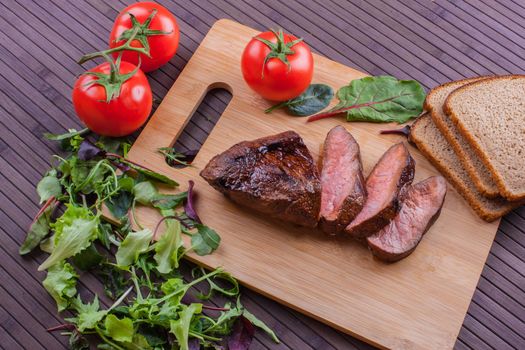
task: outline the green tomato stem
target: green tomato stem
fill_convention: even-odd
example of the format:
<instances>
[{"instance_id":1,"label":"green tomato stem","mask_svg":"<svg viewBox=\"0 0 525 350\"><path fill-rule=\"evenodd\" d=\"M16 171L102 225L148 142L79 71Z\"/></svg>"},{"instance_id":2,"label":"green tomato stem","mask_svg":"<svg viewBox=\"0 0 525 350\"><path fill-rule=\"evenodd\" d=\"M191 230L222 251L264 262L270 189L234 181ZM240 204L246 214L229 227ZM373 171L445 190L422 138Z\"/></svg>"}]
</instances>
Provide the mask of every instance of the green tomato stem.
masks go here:
<instances>
[{"instance_id":1,"label":"green tomato stem","mask_svg":"<svg viewBox=\"0 0 525 350\"><path fill-rule=\"evenodd\" d=\"M81 64L98 57L103 57L108 59L111 54L115 52L128 51L135 51L146 55L150 57L149 51L144 48L139 48L131 46L131 42L135 39L141 27L135 27L128 40L123 44L117 47L84 55L79 59L78 63ZM109 61L113 61L110 58Z\"/></svg>"}]
</instances>

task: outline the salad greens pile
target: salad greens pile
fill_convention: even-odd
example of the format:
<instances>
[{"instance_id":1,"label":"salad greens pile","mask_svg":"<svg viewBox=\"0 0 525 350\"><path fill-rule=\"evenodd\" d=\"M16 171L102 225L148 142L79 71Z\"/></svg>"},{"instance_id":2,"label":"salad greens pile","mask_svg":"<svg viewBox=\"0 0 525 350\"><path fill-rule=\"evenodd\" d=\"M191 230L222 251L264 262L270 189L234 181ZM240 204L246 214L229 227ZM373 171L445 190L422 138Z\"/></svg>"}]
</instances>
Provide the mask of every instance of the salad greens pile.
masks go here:
<instances>
[{"instance_id":1,"label":"salad greens pile","mask_svg":"<svg viewBox=\"0 0 525 350\"><path fill-rule=\"evenodd\" d=\"M70 130L66 134L45 136L60 142L61 147L69 153L65 158L55 155L55 163L38 184L37 191L43 205L31 225L26 238L19 251L23 256L38 247L49 255L37 270L47 272L43 285L56 302L59 312L68 311L71 317L65 318L66 323L48 329L68 335L71 349L89 349L90 345L96 343L99 349L182 349L224 349L239 350L248 349L256 327L266 331L275 342L279 341L273 331L244 308L241 302L238 282L221 268L208 272L200 268L194 268L190 277L185 280L180 267L181 258L191 250L199 255L211 254L220 245L220 237L214 230L202 223L194 208L193 182L191 180L187 191L174 194L164 194L157 191L156 182L174 188L179 184L172 179L125 159L131 144L127 140L101 137L91 137L88 130ZM114 303L105 309L96 294L90 301L80 296L78 284L86 270L91 271L103 282L106 296ZM141 227L134 214L137 203L158 209L163 217L154 230ZM204 302L216 294L225 296L227 301L223 307L210 306ZM104 221L102 215L103 206L107 208L119 224L114 225ZM198 285L208 291L192 295L189 290ZM191 245L186 247L182 238L184 234L190 236Z\"/></svg>"}]
</instances>

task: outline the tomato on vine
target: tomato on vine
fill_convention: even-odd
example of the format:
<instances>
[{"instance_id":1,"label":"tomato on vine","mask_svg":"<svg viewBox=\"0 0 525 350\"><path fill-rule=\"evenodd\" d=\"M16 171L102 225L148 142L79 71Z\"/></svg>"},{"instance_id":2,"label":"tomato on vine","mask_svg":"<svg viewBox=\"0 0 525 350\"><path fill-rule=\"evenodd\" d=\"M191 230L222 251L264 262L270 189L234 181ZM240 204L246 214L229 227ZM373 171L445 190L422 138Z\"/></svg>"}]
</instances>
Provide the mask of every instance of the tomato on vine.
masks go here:
<instances>
[{"instance_id":1,"label":"tomato on vine","mask_svg":"<svg viewBox=\"0 0 525 350\"><path fill-rule=\"evenodd\" d=\"M149 72L157 69L168 62L175 54L177 50L179 42L179 28L175 17L164 7L153 2L138 2L127 7L118 15L115 21L110 35L109 44L110 48L118 47L124 44L128 40L135 29L138 28L138 32L130 45L137 48L143 48L150 54L130 51L126 51L122 53L122 60L139 65L144 72ZM113 53L115 59L118 53Z\"/></svg>"},{"instance_id":2,"label":"tomato on vine","mask_svg":"<svg viewBox=\"0 0 525 350\"><path fill-rule=\"evenodd\" d=\"M312 80L313 72L313 57L309 48L303 40L279 30L278 32L272 31L264 32L254 37L247 45L242 55L241 63L242 73L245 80L250 87L264 98L274 101L285 101L296 97L306 90Z\"/></svg>"},{"instance_id":3,"label":"tomato on vine","mask_svg":"<svg viewBox=\"0 0 525 350\"><path fill-rule=\"evenodd\" d=\"M73 89L73 102L76 113L83 123L90 129L100 135L118 137L130 134L142 126L147 119L152 109L152 92L146 76L138 67L128 62L121 62L118 58L115 62L108 62L101 64L81 75L77 80Z\"/></svg>"},{"instance_id":4,"label":"tomato on vine","mask_svg":"<svg viewBox=\"0 0 525 350\"><path fill-rule=\"evenodd\" d=\"M152 108L152 92L147 78L138 66L121 60L122 51L130 51L143 54L149 53L143 48L132 47L131 43L139 31L139 28L135 28L127 41L122 45L118 47L85 55L79 60L80 64L98 57L102 57L107 61L81 75L74 85L72 98L75 110L78 116L85 125L97 134L114 137L124 136L130 134L142 126L148 118ZM120 53L115 61L109 55L115 53Z\"/></svg>"}]
</instances>

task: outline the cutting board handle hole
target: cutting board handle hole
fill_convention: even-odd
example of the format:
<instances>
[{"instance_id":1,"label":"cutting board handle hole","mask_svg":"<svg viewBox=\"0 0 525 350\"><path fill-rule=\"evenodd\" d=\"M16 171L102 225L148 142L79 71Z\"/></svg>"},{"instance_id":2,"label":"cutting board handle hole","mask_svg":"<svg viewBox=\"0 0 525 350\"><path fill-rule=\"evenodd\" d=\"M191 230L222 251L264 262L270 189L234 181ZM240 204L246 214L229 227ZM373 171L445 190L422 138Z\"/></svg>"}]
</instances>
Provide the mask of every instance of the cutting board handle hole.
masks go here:
<instances>
[{"instance_id":1,"label":"cutting board handle hole","mask_svg":"<svg viewBox=\"0 0 525 350\"><path fill-rule=\"evenodd\" d=\"M203 144L231 100L232 95L228 86L213 84L208 91L205 96L178 138L173 147L174 154L179 154L180 162L174 161L166 157L167 164L175 168L182 168L186 167L185 163L191 164Z\"/></svg>"}]
</instances>

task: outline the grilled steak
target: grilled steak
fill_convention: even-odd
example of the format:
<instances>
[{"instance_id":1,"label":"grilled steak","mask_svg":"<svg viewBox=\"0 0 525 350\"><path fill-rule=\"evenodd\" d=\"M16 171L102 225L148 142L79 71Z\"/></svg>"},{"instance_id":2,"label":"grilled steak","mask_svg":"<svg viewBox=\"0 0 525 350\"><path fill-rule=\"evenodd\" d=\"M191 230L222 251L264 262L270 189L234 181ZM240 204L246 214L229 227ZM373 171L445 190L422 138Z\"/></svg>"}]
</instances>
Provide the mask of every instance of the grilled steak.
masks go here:
<instances>
[{"instance_id":1,"label":"grilled steak","mask_svg":"<svg viewBox=\"0 0 525 350\"><path fill-rule=\"evenodd\" d=\"M272 216L281 219L304 226L313 227L317 225L321 198L321 187L318 172L311 155L300 136L291 130L283 133L254 140L239 143L222 153L212 158L200 174L209 184L235 202Z\"/></svg>"},{"instance_id":2,"label":"grilled steak","mask_svg":"<svg viewBox=\"0 0 525 350\"><path fill-rule=\"evenodd\" d=\"M373 254L378 258L385 261L392 262L399 260L407 256L416 248L422 237L439 216L447 190L446 182L442 176L433 176L414 185L409 186L403 195L401 209L394 219L380 231L367 238L368 245Z\"/></svg>"},{"instance_id":3,"label":"grilled steak","mask_svg":"<svg viewBox=\"0 0 525 350\"><path fill-rule=\"evenodd\" d=\"M321 230L327 233L332 234L342 231L356 216L362 209L366 199L365 181L362 172L362 165L359 145L348 131L343 126L335 126L328 134L325 140L323 151L321 178L322 193L321 194L321 205L319 226Z\"/></svg>"},{"instance_id":4,"label":"grilled steak","mask_svg":"<svg viewBox=\"0 0 525 350\"><path fill-rule=\"evenodd\" d=\"M389 223L394 217L400 208L398 195L403 191L405 186L410 184L413 180L415 169L415 163L404 143L398 143L390 148L381 158L369 175L366 182L367 199L362 210L352 222L346 227L345 231L355 238L361 239L377 232Z\"/></svg>"}]
</instances>

